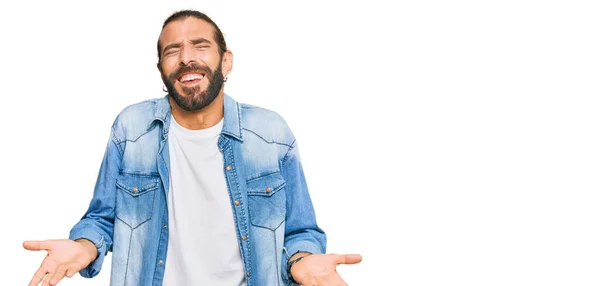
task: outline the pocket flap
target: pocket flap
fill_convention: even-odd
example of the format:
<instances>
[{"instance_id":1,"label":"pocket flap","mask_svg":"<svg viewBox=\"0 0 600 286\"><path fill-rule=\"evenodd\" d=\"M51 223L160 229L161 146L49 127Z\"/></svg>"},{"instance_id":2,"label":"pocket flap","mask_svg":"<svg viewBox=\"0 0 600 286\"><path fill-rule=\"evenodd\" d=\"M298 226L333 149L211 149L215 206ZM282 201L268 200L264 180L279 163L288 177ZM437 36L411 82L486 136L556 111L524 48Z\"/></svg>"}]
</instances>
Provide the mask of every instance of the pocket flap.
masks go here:
<instances>
[{"instance_id":1,"label":"pocket flap","mask_svg":"<svg viewBox=\"0 0 600 286\"><path fill-rule=\"evenodd\" d=\"M285 186L285 182L283 178L279 172L277 172L248 181L247 184L248 195L271 196L277 192Z\"/></svg>"},{"instance_id":2,"label":"pocket flap","mask_svg":"<svg viewBox=\"0 0 600 286\"><path fill-rule=\"evenodd\" d=\"M138 196L152 190L157 189L159 185L158 178L154 177L138 176L126 176L118 178L117 177L116 186L125 192L133 196Z\"/></svg>"}]
</instances>

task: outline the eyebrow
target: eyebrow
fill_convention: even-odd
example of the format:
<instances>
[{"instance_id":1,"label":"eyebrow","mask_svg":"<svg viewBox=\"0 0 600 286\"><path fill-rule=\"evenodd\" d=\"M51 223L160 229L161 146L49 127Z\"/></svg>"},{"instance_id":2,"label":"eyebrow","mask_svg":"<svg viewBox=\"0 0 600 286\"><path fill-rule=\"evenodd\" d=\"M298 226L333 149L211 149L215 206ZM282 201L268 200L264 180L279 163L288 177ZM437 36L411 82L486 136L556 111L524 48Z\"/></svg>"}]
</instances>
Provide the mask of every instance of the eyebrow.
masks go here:
<instances>
[{"instance_id":1,"label":"eyebrow","mask_svg":"<svg viewBox=\"0 0 600 286\"><path fill-rule=\"evenodd\" d=\"M213 44L210 41L204 38L197 38L199 39L195 39L190 42L195 45L197 44L204 43Z\"/></svg>"},{"instance_id":2,"label":"eyebrow","mask_svg":"<svg viewBox=\"0 0 600 286\"><path fill-rule=\"evenodd\" d=\"M204 38L198 38L190 41L193 45L196 45L202 43L212 44L212 42ZM163 53L168 50L174 48L179 48L183 45L180 43L175 43L167 45L163 50Z\"/></svg>"}]
</instances>

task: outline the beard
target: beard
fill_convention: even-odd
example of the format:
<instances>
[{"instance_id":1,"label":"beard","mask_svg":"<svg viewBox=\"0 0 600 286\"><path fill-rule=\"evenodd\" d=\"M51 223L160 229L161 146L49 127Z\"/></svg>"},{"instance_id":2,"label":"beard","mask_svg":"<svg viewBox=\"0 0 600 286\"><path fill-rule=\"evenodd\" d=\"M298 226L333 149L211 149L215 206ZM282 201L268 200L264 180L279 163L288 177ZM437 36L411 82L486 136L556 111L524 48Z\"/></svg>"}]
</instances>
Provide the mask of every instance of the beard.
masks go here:
<instances>
[{"instance_id":1,"label":"beard","mask_svg":"<svg viewBox=\"0 0 600 286\"><path fill-rule=\"evenodd\" d=\"M161 69L161 77L169 95L181 109L190 112L192 112L200 110L211 104L219 94L224 83L221 67L221 62L214 71L211 71L209 67L192 64L186 66L182 66L173 72L166 78ZM182 85L182 91L185 95L180 94L175 87L175 81L182 75L189 72L196 72L204 74L209 81L208 87L202 92L199 84L192 87L187 87Z\"/></svg>"}]
</instances>

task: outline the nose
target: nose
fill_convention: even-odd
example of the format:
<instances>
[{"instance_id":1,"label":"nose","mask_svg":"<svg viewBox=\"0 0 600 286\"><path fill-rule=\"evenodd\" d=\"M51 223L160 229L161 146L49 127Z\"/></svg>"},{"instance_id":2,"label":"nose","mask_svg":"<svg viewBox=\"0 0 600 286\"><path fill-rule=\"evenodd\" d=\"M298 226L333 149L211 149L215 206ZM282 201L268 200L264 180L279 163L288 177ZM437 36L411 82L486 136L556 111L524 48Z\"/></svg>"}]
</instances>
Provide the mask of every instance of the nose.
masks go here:
<instances>
[{"instance_id":1,"label":"nose","mask_svg":"<svg viewBox=\"0 0 600 286\"><path fill-rule=\"evenodd\" d=\"M187 65L192 62L195 62L195 58L194 51L193 47L187 44L184 44L181 49L180 54L180 64L183 65Z\"/></svg>"}]
</instances>

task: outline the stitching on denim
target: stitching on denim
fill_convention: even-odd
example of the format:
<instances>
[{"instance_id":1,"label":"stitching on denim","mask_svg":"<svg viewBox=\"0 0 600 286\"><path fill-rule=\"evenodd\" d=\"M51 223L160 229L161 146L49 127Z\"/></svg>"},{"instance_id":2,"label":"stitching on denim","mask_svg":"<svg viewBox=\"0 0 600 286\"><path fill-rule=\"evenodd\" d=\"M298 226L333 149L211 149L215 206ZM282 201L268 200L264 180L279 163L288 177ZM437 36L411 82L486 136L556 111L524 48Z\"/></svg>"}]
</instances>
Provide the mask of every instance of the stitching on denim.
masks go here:
<instances>
[{"instance_id":1,"label":"stitching on denim","mask_svg":"<svg viewBox=\"0 0 600 286\"><path fill-rule=\"evenodd\" d=\"M124 149L125 148L121 147L122 140L121 142L116 136L114 128L111 128L111 143L115 144L116 147L119 152L121 157L122 157L124 153Z\"/></svg>"},{"instance_id":2,"label":"stitching on denim","mask_svg":"<svg viewBox=\"0 0 600 286\"><path fill-rule=\"evenodd\" d=\"M291 257L288 252L287 249L288 248L284 246L283 249L286 255L286 261L289 260L290 256Z\"/></svg>"},{"instance_id":3,"label":"stitching on denim","mask_svg":"<svg viewBox=\"0 0 600 286\"><path fill-rule=\"evenodd\" d=\"M224 168L228 164L226 159L230 159L228 161L233 163L229 165L233 168L229 171L232 175L228 176L225 172L226 183L232 198L240 200L240 206L243 206L243 200L239 197L233 197L240 191L236 191L239 189L239 183L233 154L234 152L230 144L223 142L220 146L221 151L224 157ZM238 223L237 214L234 207L233 211L234 217L234 221L238 227L236 227L236 232L239 238L243 233L248 233L248 227L246 224L245 212L241 211L239 216L241 219L241 223ZM244 251L244 242L241 242L241 255L244 262L246 272L251 271L251 255L249 250L249 247L245 247L246 251ZM233 192L232 184L234 184L236 192ZM251 281L247 281L247 285L251 285ZM248 263L245 262L247 257ZM245 243L249 243L247 239Z\"/></svg>"},{"instance_id":4,"label":"stitching on denim","mask_svg":"<svg viewBox=\"0 0 600 286\"><path fill-rule=\"evenodd\" d=\"M276 190L273 190L271 195L266 196L254 193L248 193L248 197L250 200L250 196L254 197L255 198L262 198L263 203L265 201L276 208L277 209L281 209L279 206L274 204L270 198L273 195L278 191L284 188L285 184L285 181L284 183L277 187ZM267 229L273 231L280 227L282 223L286 222L285 221L286 212L284 210L283 218L280 223L273 228L273 229L269 227L264 226L255 224L251 222L252 225L256 227Z\"/></svg>"},{"instance_id":5,"label":"stitching on denim","mask_svg":"<svg viewBox=\"0 0 600 286\"><path fill-rule=\"evenodd\" d=\"M153 183L145 185L139 188L139 191L136 193L132 193L129 189L128 187L121 183L117 180L116 182L116 186L129 194L134 197L138 197L148 192L159 188L159 186L158 182Z\"/></svg>"},{"instance_id":6,"label":"stitching on denim","mask_svg":"<svg viewBox=\"0 0 600 286\"><path fill-rule=\"evenodd\" d=\"M285 145L283 146L291 147L292 145L285 143L283 143L275 141L269 141L265 139L265 138L253 131L246 128L243 128L243 130L245 130L251 133L252 133L267 143L272 144Z\"/></svg>"},{"instance_id":7,"label":"stitching on denim","mask_svg":"<svg viewBox=\"0 0 600 286\"><path fill-rule=\"evenodd\" d=\"M96 244L96 248L98 249L102 247L104 242L104 236L100 235L100 241Z\"/></svg>"},{"instance_id":8,"label":"stitching on denim","mask_svg":"<svg viewBox=\"0 0 600 286\"><path fill-rule=\"evenodd\" d=\"M292 141L292 146L290 146L284 157L281 162L282 170L284 165L285 164L289 157L291 152L295 147L296 140L294 139L293 143Z\"/></svg>"},{"instance_id":9,"label":"stitching on denim","mask_svg":"<svg viewBox=\"0 0 600 286\"><path fill-rule=\"evenodd\" d=\"M131 142L135 142L136 141L143 136L149 133L152 130L144 132L143 133L136 137L132 139L127 139L126 137L124 141L127 142L127 141Z\"/></svg>"},{"instance_id":10,"label":"stitching on denim","mask_svg":"<svg viewBox=\"0 0 600 286\"><path fill-rule=\"evenodd\" d=\"M266 177L275 174L280 173L280 171L279 169L276 169L272 170L268 170L268 171L252 175L246 179L246 181L247 183L255 181L264 177Z\"/></svg>"},{"instance_id":11,"label":"stitching on denim","mask_svg":"<svg viewBox=\"0 0 600 286\"><path fill-rule=\"evenodd\" d=\"M240 104L236 102L236 105L238 113L238 130L240 138L242 138L242 134L241 119L242 116Z\"/></svg>"},{"instance_id":12,"label":"stitching on denim","mask_svg":"<svg viewBox=\"0 0 600 286\"><path fill-rule=\"evenodd\" d=\"M120 157L122 158L124 154L125 150L124 151L125 147L124 146L126 145L125 142L121 142L117 145L117 149L119 152Z\"/></svg>"},{"instance_id":13,"label":"stitching on denim","mask_svg":"<svg viewBox=\"0 0 600 286\"><path fill-rule=\"evenodd\" d=\"M129 262L131 247L131 243L133 235L133 229L131 229L130 234L130 238L128 246L127 256L127 260L125 265L124 285L127 285L126 281L127 281L128 264Z\"/></svg>"},{"instance_id":14,"label":"stitching on denim","mask_svg":"<svg viewBox=\"0 0 600 286\"><path fill-rule=\"evenodd\" d=\"M234 194L232 191L231 183L226 173L225 168L224 170L228 192L233 199L235 200ZM234 217L234 222L237 226L236 228L236 232L238 236L241 236L237 218L238 214L236 212L235 208L232 208L233 213ZM235 167L234 165L230 171L230 172L235 171ZM223 165L224 163L224 167L226 167L227 163L224 159ZM244 258L245 254L242 250L241 256L242 254L242 258ZM240 205L242 205L242 201L240 199ZM223 152L225 151L224 149Z\"/></svg>"},{"instance_id":15,"label":"stitching on denim","mask_svg":"<svg viewBox=\"0 0 600 286\"><path fill-rule=\"evenodd\" d=\"M231 150L226 150L229 152L230 162L232 162L232 164L233 178L235 185L235 186L239 188L239 182L238 178L236 169L235 167L234 152L231 146L229 146L231 144L227 144L229 148L227 148ZM249 234L248 228L249 230L249 228L246 224L245 212L241 212L242 224L242 225L244 232ZM249 240L246 240L247 256L249 261L251 261L251 253L248 246L249 244ZM252 272L251 263L248 263L247 272Z\"/></svg>"},{"instance_id":16,"label":"stitching on denim","mask_svg":"<svg viewBox=\"0 0 600 286\"><path fill-rule=\"evenodd\" d=\"M131 228L133 227L130 225L122 219L117 215L115 215L115 218L122 222Z\"/></svg>"},{"instance_id":17,"label":"stitching on denim","mask_svg":"<svg viewBox=\"0 0 600 286\"><path fill-rule=\"evenodd\" d=\"M116 218L128 226L132 229L132 231L136 229L142 225L150 220L151 220L153 214L154 208L153 210L154 204L154 197L152 197L152 208L150 211L150 216L145 220L140 222L134 227L129 223L117 215L115 215ZM149 192L153 192L156 190L152 190L145 193L143 194L149 194Z\"/></svg>"},{"instance_id":18,"label":"stitching on denim","mask_svg":"<svg viewBox=\"0 0 600 286\"><path fill-rule=\"evenodd\" d=\"M158 248L157 246L157 254L161 248L162 240L159 236ZM155 269L154 273L153 280L156 280L157 279L156 275L159 268L155 266L154 269ZM161 229L161 236L164 231L166 231L167 232L167 236L168 234L168 230ZM166 264L166 258L165 256L164 260L165 266ZM163 213L163 217L167 214L165 213L167 212ZM163 222L164 224L164 220L163 218ZM164 271L163 274L164 276ZM162 278L161 281L162 283ZM155 284L154 282L153 284Z\"/></svg>"},{"instance_id":19,"label":"stitching on denim","mask_svg":"<svg viewBox=\"0 0 600 286\"><path fill-rule=\"evenodd\" d=\"M163 146L160 146L159 151L157 156L159 160L162 160L163 164L166 165L167 165L163 155L163 151L165 147L166 144L167 146L166 148L168 148L168 147L167 142L166 142L161 145ZM170 168L166 168L167 170L167 178L170 178ZM167 191L168 186L163 186ZM160 176L160 172L158 175ZM164 139L163 141L165 141ZM163 184L164 185L164 181Z\"/></svg>"},{"instance_id":20,"label":"stitching on denim","mask_svg":"<svg viewBox=\"0 0 600 286\"><path fill-rule=\"evenodd\" d=\"M274 230L268 227L263 226L254 224L251 224L255 227L265 229L272 231L274 231ZM285 221L285 219L284 219L274 228L276 229L280 227Z\"/></svg>"},{"instance_id":21,"label":"stitching on denim","mask_svg":"<svg viewBox=\"0 0 600 286\"><path fill-rule=\"evenodd\" d=\"M271 197L276 194L279 190L283 189L286 184L285 180L284 182L283 180L279 185L275 186L267 193L266 190L261 189L260 191L250 191L250 190L247 192L248 196L263 197Z\"/></svg>"},{"instance_id":22,"label":"stitching on denim","mask_svg":"<svg viewBox=\"0 0 600 286\"><path fill-rule=\"evenodd\" d=\"M277 269L275 277L277 282L277 286L281 286L279 277L281 274L281 265L280 261L276 261L276 269ZM278 254L277 253L277 240L276 231L273 231L273 241L274 253ZM280 224L279 226L274 229L276 230L282 225Z\"/></svg>"},{"instance_id":23,"label":"stitching on denim","mask_svg":"<svg viewBox=\"0 0 600 286\"><path fill-rule=\"evenodd\" d=\"M120 169L119 171L119 175L137 176L142 177L155 177L158 181L158 177L160 176L160 173L156 172L144 172L132 171Z\"/></svg>"}]
</instances>

